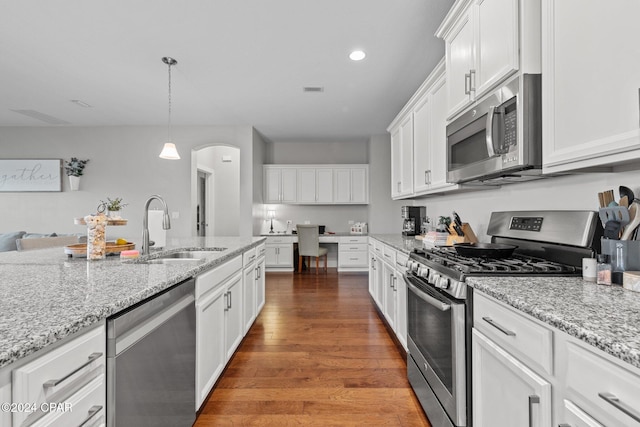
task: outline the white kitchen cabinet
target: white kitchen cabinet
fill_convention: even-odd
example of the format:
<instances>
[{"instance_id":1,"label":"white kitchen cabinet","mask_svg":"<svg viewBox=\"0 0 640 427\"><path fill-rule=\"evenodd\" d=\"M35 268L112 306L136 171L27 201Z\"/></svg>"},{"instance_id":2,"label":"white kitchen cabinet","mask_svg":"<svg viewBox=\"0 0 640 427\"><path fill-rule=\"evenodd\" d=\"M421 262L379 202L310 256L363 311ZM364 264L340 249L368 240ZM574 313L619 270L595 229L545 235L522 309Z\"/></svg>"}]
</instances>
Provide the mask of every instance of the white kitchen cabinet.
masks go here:
<instances>
[{"instance_id":1,"label":"white kitchen cabinet","mask_svg":"<svg viewBox=\"0 0 640 427\"><path fill-rule=\"evenodd\" d=\"M340 236L338 242L338 272L353 271L367 271L369 266L368 253L368 238L365 236Z\"/></svg>"},{"instance_id":2,"label":"white kitchen cabinet","mask_svg":"<svg viewBox=\"0 0 640 427\"><path fill-rule=\"evenodd\" d=\"M9 426L36 425L42 426L49 425L77 425L89 418L89 408L94 408L89 421L97 425L104 424L106 403L106 340L105 325L102 321L99 325L69 340L63 344L12 370L12 396L3 402L8 403L32 405L34 411L24 410L15 411L11 421L5 425ZM60 404L55 408L71 408L66 410L48 412L43 410L48 403ZM10 418L3 415L0 419L4 421Z\"/></svg>"},{"instance_id":3,"label":"white kitchen cabinet","mask_svg":"<svg viewBox=\"0 0 640 427\"><path fill-rule=\"evenodd\" d=\"M269 236L266 241L265 254L265 267L272 271L293 271L293 238L290 236Z\"/></svg>"},{"instance_id":4,"label":"white kitchen cabinet","mask_svg":"<svg viewBox=\"0 0 640 427\"><path fill-rule=\"evenodd\" d=\"M297 169L293 167L270 166L264 166L264 193L265 203L294 203L297 199Z\"/></svg>"},{"instance_id":5,"label":"white kitchen cabinet","mask_svg":"<svg viewBox=\"0 0 640 427\"><path fill-rule=\"evenodd\" d=\"M333 168L306 168L300 167L298 170L298 189L297 202L303 204L329 204L333 203Z\"/></svg>"},{"instance_id":6,"label":"white kitchen cabinet","mask_svg":"<svg viewBox=\"0 0 640 427\"><path fill-rule=\"evenodd\" d=\"M637 18L640 14L640 1L618 0L595 2L585 2L578 0L542 1L542 71L543 173L553 173L608 166L640 159L639 101L640 95L640 49L637 42L640 37L640 28L637 23Z\"/></svg>"},{"instance_id":7,"label":"white kitchen cabinet","mask_svg":"<svg viewBox=\"0 0 640 427\"><path fill-rule=\"evenodd\" d=\"M396 279L396 275L394 266L384 261L382 268L383 268L383 281L382 283L384 295L385 294L383 305L383 313L391 329L396 330L397 302Z\"/></svg>"},{"instance_id":8,"label":"white kitchen cabinet","mask_svg":"<svg viewBox=\"0 0 640 427\"><path fill-rule=\"evenodd\" d=\"M227 361L230 359L242 340L244 336L243 307L243 275L239 273L231 279L230 279L226 286L226 297L227 307L225 313L225 340Z\"/></svg>"},{"instance_id":9,"label":"white kitchen cabinet","mask_svg":"<svg viewBox=\"0 0 640 427\"><path fill-rule=\"evenodd\" d=\"M243 295L242 291L243 283L243 256L239 256L227 262L196 277L196 367L196 410L200 407L220 375L244 335L243 310Z\"/></svg>"},{"instance_id":10,"label":"white kitchen cabinet","mask_svg":"<svg viewBox=\"0 0 640 427\"><path fill-rule=\"evenodd\" d=\"M243 300L244 308L243 312L244 322L244 333L247 332L255 320L256 316L256 283L257 271L253 262L248 266L243 267Z\"/></svg>"},{"instance_id":11,"label":"white kitchen cabinet","mask_svg":"<svg viewBox=\"0 0 640 427\"><path fill-rule=\"evenodd\" d=\"M408 114L403 116L391 131L391 142L392 188L391 192L393 198L399 198L405 196L410 196L413 192L413 114Z\"/></svg>"},{"instance_id":12,"label":"white kitchen cabinet","mask_svg":"<svg viewBox=\"0 0 640 427\"><path fill-rule=\"evenodd\" d=\"M404 275L407 269L406 266L409 256L406 254L398 251L396 261L395 286L396 290L397 304L396 336L406 351L407 349L407 300L408 295L407 290L407 285L404 279Z\"/></svg>"},{"instance_id":13,"label":"white kitchen cabinet","mask_svg":"<svg viewBox=\"0 0 640 427\"><path fill-rule=\"evenodd\" d=\"M260 313L265 304L265 299L266 291L265 287L266 283L265 276L265 256L266 250L263 244L261 251L259 249L258 256L256 263L257 276L256 279L256 316Z\"/></svg>"},{"instance_id":14,"label":"white kitchen cabinet","mask_svg":"<svg viewBox=\"0 0 640 427\"><path fill-rule=\"evenodd\" d=\"M334 193L334 203L341 204L368 204L368 165L353 166L337 167L333 169Z\"/></svg>"},{"instance_id":15,"label":"white kitchen cabinet","mask_svg":"<svg viewBox=\"0 0 640 427\"><path fill-rule=\"evenodd\" d=\"M540 0L458 0L443 21L436 34L445 41L446 63L448 90L448 118L452 118L476 100L483 96L517 71L528 73L540 73Z\"/></svg>"},{"instance_id":16,"label":"white kitchen cabinet","mask_svg":"<svg viewBox=\"0 0 640 427\"><path fill-rule=\"evenodd\" d=\"M544 427L552 425L551 384L481 333L473 329L472 350L473 423L474 427L497 427L528 426Z\"/></svg>"},{"instance_id":17,"label":"white kitchen cabinet","mask_svg":"<svg viewBox=\"0 0 640 427\"><path fill-rule=\"evenodd\" d=\"M558 424L559 427L604 427L603 425L594 419L571 401L565 399L564 401L562 417L563 423Z\"/></svg>"},{"instance_id":18,"label":"white kitchen cabinet","mask_svg":"<svg viewBox=\"0 0 640 427\"><path fill-rule=\"evenodd\" d=\"M376 270L378 267L378 262L375 251L374 247L374 243L373 239L369 239L368 248L369 246L369 263L368 286L369 294L374 300L378 305L377 296L377 287L378 285L376 279L377 277Z\"/></svg>"}]
</instances>

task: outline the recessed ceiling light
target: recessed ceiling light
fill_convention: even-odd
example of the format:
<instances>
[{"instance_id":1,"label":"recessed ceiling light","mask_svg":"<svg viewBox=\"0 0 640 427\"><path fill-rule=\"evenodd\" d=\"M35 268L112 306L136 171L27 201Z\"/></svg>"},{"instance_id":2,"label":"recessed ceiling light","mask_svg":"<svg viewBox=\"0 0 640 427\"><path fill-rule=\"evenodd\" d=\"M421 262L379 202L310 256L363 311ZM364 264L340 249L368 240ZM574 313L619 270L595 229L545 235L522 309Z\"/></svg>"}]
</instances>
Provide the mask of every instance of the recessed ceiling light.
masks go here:
<instances>
[{"instance_id":1,"label":"recessed ceiling light","mask_svg":"<svg viewBox=\"0 0 640 427\"><path fill-rule=\"evenodd\" d=\"M365 52L360 50L354 50L356 51L352 51L349 55L349 58L354 61L359 61L365 58L366 56Z\"/></svg>"},{"instance_id":2,"label":"recessed ceiling light","mask_svg":"<svg viewBox=\"0 0 640 427\"><path fill-rule=\"evenodd\" d=\"M324 87L316 86L306 86L308 87L303 87L303 92L314 92L318 93L320 92L324 92Z\"/></svg>"},{"instance_id":3,"label":"recessed ceiling light","mask_svg":"<svg viewBox=\"0 0 640 427\"><path fill-rule=\"evenodd\" d=\"M79 106L86 108L91 108L92 106L80 100L71 100L71 102Z\"/></svg>"}]
</instances>

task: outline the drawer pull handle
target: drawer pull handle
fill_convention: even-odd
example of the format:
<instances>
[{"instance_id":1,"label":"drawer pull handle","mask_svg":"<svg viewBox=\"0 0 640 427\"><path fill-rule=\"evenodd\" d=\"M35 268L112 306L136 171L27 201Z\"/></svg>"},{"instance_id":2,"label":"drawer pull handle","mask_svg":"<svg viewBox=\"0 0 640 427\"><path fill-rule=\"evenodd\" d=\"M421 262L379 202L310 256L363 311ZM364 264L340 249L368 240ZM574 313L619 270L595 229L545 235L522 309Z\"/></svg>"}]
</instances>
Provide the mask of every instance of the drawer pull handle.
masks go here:
<instances>
[{"instance_id":1,"label":"drawer pull handle","mask_svg":"<svg viewBox=\"0 0 640 427\"><path fill-rule=\"evenodd\" d=\"M481 318L492 326L499 330L503 333L508 336L514 336L517 334L514 332L509 330L498 324L490 318L488 317Z\"/></svg>"},{"instance_id":2,"label":"drawer pull handle","mask_svg":"<svg viewBox=\"0 0 640 427\"><path fill-rule=\"evenodd\" d=\"M571 425L566 423L561 423L563 424L559 424L558 427L572 427Z\"/></svg>"},{"instance_id":3,"label":"drawer pull handle","mask_svg":"<svg viewBox=\"0 0 640 427\"><path fill-rule=\"evenodd\" d=\"M540 397L536 395L530 395L528 399L529 399L529 427L533 427L533 405L535 404L539 404L540 402Z\"/></svg>"},{"instance_id":4,"label":"drawer pull handle","mask_svg":"<svg viewBox=\"0 0 640 427\"><path fill-rule=\"evenodd\" d=\"M88 411L88 415L82 423L78 425L78 427L82 427L86 425L93 417L101 411L103 407L99 405L93 405Z\"/></svg>"},{"instance_id":5,"label":"drawer pull handle","mask_svg":"<svg viewBox=\"0 0 640 427\"><path fill-rule=\"evenodd\" d=\"M605 392L601 392L597 394L608 403L612 405L626 414L638 422L640 422L640 413L636 412L636 410L621 402L618 397L611 393Z\"/></svg>"},{"instance_id":6,"label":"drawer pull handle","mask_svg":"<svg viewBox=\"0 0 640 427\"><path fill-rule=\"evenodd\" d=\"M103 355L103 353L99 352L94 352L89 356L87 361L77 368L65 376L59 379L54 379L46 381L43 385L44 388L51 388L56 386L81 370Z\"/></svg>"}]
</instances>

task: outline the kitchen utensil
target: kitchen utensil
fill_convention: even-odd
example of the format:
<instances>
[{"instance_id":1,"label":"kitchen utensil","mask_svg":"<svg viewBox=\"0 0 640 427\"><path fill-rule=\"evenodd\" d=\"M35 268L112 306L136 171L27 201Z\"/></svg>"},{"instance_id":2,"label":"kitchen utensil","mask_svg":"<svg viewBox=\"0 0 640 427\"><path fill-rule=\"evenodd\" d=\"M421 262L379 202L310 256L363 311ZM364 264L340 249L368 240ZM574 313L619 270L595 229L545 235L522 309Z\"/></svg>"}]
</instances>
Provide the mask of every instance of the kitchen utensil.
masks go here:
<instances>
[{"instance_id":1,"label":"kitchen utensil","mask_svg":"<svg viewBox=\"0 0 640 427\"><path fill-rule=\"evenodd\" d=\"M629 203L631 203L635 198L634 192L629 188L625 186L620 186L619 189L619 193L620 199L621 199L626 196Z\"/></svg>"},{"instance_id":2,"label":"kitchen utensil","mask_svg":"<svg viewBox=\"0 0 640 427\"><path fill-rule=\"evenodd\" d=\"M603 208L607 206L605 204L604 201L604 193L600 192L598 194L599 208Z\"/></svg>"},{"instance_id":3,"label":"kitchen utensil","mask_svg":"<svg viewBox=\"0 0 640 427\"><path fill-rule=\"evenodd\" d=\"M454 222L454 223L460 227L462 227L462 222L460 216L454 211L453 210L452 214Z\"/></svg>"},{"instance_id":4,"label":"kitchen utensil","mask_svg":"<svg viewBox=\"0 0 640 427\"><path fill-rule=\"evenodd\" d=\"M612 207L608 207L599 209L599 216L604 226L608 221L618 221L623 228L626 225L630 222L630 218L629 209L623 206L616 206Z\"/></svg>"},{"instance_id":5,"label":"kitchen utensil","mask_svg":"<svg viewBox=\"0 0 640 427\"><path fill-rule=\"evenodd\" d=\"M633 215L633 217L625 228L621 238L621 240L629 240L633 234L640 223L640 214L638 214L638 209L640 209L640 200L635 199L629 208L629 216Z\"/></svg>"},{"instance_id":6,"label":"kitchen utensil","mask_svg":"<svg viewBox=\"0 0 640 427\"><path fill-rule=\"evenodd\" d=\"M614 194L613 190L608 190L604 192L603 193L604 203L604 207L608 207L611 202L614 201L615 201Z\"/></svg>"},{"instance_id":7,"label":"kitchen utensil","mask_svg":"<svg viewBox=\"0 0 640 427\"><path fill-rule=\"evenodd\" d=\"M459 225L456 223L454 223L453 227L456 232L457 235L461 237L464 237L464 233L461 225Z\"/></svg>"},{"instance_id":8,"label":"kitchen utensil","mask_svg":"<svg viewBox=\"0 0 640 427\"><path fill-rule=\"evenodd\" d=\"M462 256L471 257L494 258L506 258L510 256L518 246L514 245L495 243L462 243L453 245L458 255Z\"/></svg>"},{"instance_id":9,"label":"kitchen utensil","mask_svg":"<svg viewBox=\"0 0 640 427\"><path fill-rule=\"evenodd\" d=\"M605 238L610 239L619 239L620 235L620 231L622 228L620 221L614 220L610 220L605 223L604 230L603 234Z\"/></svg>"},{"instance_id":10,"label":"kitchen utensil","mask_svg":"<svg viewBox=\"0 0 640 427\"><path fill-rule=\"evenodd\" d=\"M619 202L619 206L623 206L628 208L629 204L629 200L627 196L622 196L624 197L621 197Z\"/></svg>"}]
</instances>

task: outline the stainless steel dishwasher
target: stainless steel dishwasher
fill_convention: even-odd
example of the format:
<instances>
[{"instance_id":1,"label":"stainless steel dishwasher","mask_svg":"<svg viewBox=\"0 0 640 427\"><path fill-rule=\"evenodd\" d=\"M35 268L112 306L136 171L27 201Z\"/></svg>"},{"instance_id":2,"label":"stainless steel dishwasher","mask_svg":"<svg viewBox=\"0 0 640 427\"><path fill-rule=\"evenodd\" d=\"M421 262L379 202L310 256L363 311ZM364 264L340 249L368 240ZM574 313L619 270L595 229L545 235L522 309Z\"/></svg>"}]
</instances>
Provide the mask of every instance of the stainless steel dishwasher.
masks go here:
<instances>
[{"instance_id":1,"label":"stainless steel dishwasher","mask_svg":"<svg viewBox=\"0 0 640 427\"><path fill-rule=\"evenodd\" d=\"M195 331L195 282L192 278L130 309L107 320L107 426L112 427L122 427L169 426L173 427L192 426L196 418L195 397Z\"/></svg>"}]
</instances>

